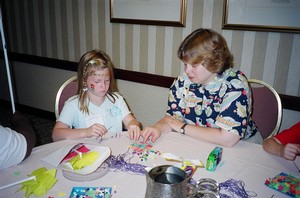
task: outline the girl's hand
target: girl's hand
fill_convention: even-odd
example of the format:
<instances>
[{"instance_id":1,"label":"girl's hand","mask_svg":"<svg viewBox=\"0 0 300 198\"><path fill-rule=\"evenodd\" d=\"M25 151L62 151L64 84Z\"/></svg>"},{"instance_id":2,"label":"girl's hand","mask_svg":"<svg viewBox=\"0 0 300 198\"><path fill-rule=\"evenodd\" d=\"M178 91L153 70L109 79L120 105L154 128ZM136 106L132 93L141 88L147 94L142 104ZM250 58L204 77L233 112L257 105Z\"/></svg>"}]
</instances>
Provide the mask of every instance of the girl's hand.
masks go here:
<instances>
[{"instance_id":1,"label":"girl's hand","mask_svg":"<svg viewBox=\"0 0 300 198\"><path fill-rule=\"evenodd\" d=\"M139 126L132 124L133 125L129 125L128 128L128 133L131 140L135 140L136 141L140 138L141 132L141 130Z\"/></svg>"},{"instance_id":2,"label":"girl's hand","mask_svg":"<svg viewBox=\"0 0 300 198\"><path fill-rule=\"evenodd\" d=\"M94 124L88 128L86 130L86 137L101 137L107 133L107 130L104 125L99 124L95 123L97 124Z\"/></svg>"}]
</instances>

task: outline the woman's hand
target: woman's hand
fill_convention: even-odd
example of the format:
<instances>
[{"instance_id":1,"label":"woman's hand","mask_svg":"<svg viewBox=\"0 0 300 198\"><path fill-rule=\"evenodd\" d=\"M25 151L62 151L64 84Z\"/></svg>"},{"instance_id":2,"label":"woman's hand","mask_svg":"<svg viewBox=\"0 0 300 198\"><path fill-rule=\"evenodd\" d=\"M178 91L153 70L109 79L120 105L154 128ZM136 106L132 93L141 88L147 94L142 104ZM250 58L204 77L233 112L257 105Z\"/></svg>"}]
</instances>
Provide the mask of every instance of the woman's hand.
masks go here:
<instances>
[{"instance_id":1,"label":"woman's hand","mask_svg":"<svg viewBox=\"0 0 300 198\"><path fill-rule=\"evenodd\" d=\"M173 130L179 132L177 131L181 131L180 130L183 125L185 123L176 118L172 116L169 116L165 118L166 120L166 121Z\"/></svg>"},{"instance_id":2,"label":"woman's hand","mask_svg":"<svg viewBox=\"0 0 300 198\"><path fill-rule=\"evenodd\" d=\"M157 129L154 127L146 127L143 131L142 136L144 140L143 139L143 143L148 142L146 141L151 140L151 142L155 142L161 135L161 132Z\"/></svg>"}]
</instances>

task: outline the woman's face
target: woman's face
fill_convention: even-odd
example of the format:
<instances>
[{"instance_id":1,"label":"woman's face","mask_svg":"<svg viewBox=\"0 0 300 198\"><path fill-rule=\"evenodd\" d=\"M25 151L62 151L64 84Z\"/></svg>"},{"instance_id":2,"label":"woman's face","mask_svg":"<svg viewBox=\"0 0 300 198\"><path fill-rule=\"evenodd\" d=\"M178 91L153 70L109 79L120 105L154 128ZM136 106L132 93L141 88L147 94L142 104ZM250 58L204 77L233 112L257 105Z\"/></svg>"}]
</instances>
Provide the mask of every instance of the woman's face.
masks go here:
<instances>
[{"instance_id":1,"label":"woman's face","mask_svg":"<svg viewBox=\"0 0 300 198\"><path fill-rule=\"evenodd\" d=\"M110 73L108 68L102 69L99 68L99 69L93 71L87 78L87 86L90 93L95 95L96 96L100 97L104 97L106 94L110 86Z\"/></svg>"},{"instance_id":2,"label":"woman's face","mask_svg":"<svg viewBox=\"0 0 300 198\"><path fill-rule=\"evenodd\" d=\"M196 84L200 84L205 85L209 83L217 74L209 71L201 64L191 65L187 63L184 62L184 70L187 75L191 81L192 82Z\"/></svg>"}]
</instances>

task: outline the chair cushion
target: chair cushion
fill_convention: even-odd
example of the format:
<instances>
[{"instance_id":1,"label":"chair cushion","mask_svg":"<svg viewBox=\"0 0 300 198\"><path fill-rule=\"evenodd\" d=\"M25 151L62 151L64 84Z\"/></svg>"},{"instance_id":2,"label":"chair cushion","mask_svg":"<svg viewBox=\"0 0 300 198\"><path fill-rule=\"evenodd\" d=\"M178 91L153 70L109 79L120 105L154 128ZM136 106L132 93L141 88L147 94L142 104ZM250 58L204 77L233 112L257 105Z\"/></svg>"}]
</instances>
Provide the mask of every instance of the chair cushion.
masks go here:
<instances>
[{"instance_id":1,"label":"chair cushion","mask_svg":"<svg viewBox=\"0 0 300 198\"><path fill-rule=\"evenodd\" d=\"M260 132L263 137L264 138L268 137L272 132L276 126L278 117L278 106L277 101L272 92L271 90L266 87L252 87L253 101L253 113L252 117Z\"/></svg>"}]
</instances>

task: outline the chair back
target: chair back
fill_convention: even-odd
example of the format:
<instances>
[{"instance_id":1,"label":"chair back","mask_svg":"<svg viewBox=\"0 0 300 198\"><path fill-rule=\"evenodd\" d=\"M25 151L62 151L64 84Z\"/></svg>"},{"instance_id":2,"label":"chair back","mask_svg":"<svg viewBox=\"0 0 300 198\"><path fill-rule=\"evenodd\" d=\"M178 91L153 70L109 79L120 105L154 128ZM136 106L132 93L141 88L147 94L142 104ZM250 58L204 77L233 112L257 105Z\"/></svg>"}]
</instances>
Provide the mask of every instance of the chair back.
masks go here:
<instances>
[{"instance_id":1,"label":"chair back","mask_svg":"<svg viewBox=\"0 0 300 198\"><path fill-rule=\"evenodd\" d=\"M252 92L253 109L252 110L252 118L261 133L263 139L276 135L279 131L282 119L282 107L281 100L279 95L273 87L266 83L260 80L254 79L249 79L248 81L250 85Z\"/></svg>"},{"instance_id":2,"label":"chair back","mask_svg":"<svg viewBox=\"0 0 300 198\"><path fill-rule=\"evenodd\" d=\"M56 119L58 119L61 111L62 110L65 103L68 99L76 94L78 85L77 82L77 78L78 77L74 76L63 83L59 89L56 96L55 105L55 113Z\"/></svg>"}]
</instances>

